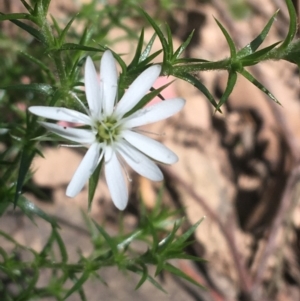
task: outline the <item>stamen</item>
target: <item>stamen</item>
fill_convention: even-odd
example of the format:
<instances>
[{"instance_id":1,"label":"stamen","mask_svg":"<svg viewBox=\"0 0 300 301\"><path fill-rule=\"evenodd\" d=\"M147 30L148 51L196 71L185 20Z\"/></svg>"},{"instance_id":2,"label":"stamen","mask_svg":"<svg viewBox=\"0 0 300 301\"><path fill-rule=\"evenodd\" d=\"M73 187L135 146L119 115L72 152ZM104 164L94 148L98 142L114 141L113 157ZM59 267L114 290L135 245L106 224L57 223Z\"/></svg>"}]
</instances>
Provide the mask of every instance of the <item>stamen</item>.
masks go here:
<instances>
[{"instance_id":1,"label":"stamen","mask_svg":"<svg viewBox=\"0 0 300 301\"><path fill-rule=\"evenodd\" d=\"M99 120L100 123L108 132L109 130L105 123L101 120Z\"/></svg>"},{"instance_id":2,"label":"stamen","mask_svg":"<svg viewBox=\"0 0 300 301\"><path fill-rule=\"evenodd\" d=\"M90 116L90 112L89 111L78 97L75 93L76 92L70 91L70 93L69 91L70 95L74 97L78 102L87 114L89 116Z\"/></svg>"},{"instance_id":3,"label":"stamen","mask_svg":"<svg viewBox=\"0 0 300 301\"><path fill-rule=\"evenodd\" d=\"M80 145L70 144L71 145L65 144L59 144L58 147L65 147L78 148L76 147L80 148L78 147L83 147L85 146L78 144Z\"/></svg>"},{"instance_id":4,"label":"stamen","mask_svg":"<svg viewBox=\"0 0 300 301\"><path fill-rule=\"evenodd\" d=\"M131 182L132 182L132 179L130 177L128 172L127 171L125 162L122 156L118 156L119 161L124 172L128 181Z\"/></svg>"},{"instance_id":5,"label":"stamen","mask_svg":"<svg viewBox=\"0 0 300 301\"><path fill-rule=\"evenodd\" d=\"M160 133L156 133L140 129L136 128L134 129L130 129L135 132L139 132L148 134L157 136L161 137L166 135L166 134L165 132L158 134Z\"/></svg>"},{"instance_id":6,"label":"stamen","mask_svg":"<svg viewBox=\"0 0 300 301\"><path fill-rule=\"evenodd\" d=\"M111 132L112 131L107 132L109 133L111 145L113 144L113 138Z\"/></svg>"},{"instance_id":7,"label":"stamen","mask_svg":"<svg viewBox=\"0 0 300 301\"><path fill-rule=\"evenodd\" d=\"M103 148L102 151L100 155L96 166L98 166L100 163L103 157L105 152L104 152Z\"/></svg>"},{"instance_id":8,"label":"stamen","mask_svg":"<svg viewBox=\"0 0 300 301\"><path fill-rule=\"evenodd\" d=\"M122 120L116 120L115 124L111 127L112 130L116 129L118 127L123 123Z\"/></svg>"}]
</instances>

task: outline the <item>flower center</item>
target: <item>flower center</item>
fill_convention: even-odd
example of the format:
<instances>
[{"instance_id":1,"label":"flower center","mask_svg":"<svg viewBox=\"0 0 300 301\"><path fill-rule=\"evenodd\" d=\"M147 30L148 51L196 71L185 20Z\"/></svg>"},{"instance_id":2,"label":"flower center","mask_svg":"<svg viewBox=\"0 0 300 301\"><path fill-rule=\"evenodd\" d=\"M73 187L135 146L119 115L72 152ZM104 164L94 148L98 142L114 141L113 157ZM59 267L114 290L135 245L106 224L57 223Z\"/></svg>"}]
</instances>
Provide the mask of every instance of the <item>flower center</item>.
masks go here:
<instances>
[{"instance_id":1,"label":"flower center","mask_svg":"<svg viewBox=\"0 0 300 301\"><path fill-rule=\"evenodd\" d=\"M100 143L104 142L108 145L109 145L113 142L116 141L120 133L120 126L117 125L117 121L114 119L108 117L104 120L98 123L96 127L97 131L96 137L97 139Z\"/></svg>"}]
</instances>

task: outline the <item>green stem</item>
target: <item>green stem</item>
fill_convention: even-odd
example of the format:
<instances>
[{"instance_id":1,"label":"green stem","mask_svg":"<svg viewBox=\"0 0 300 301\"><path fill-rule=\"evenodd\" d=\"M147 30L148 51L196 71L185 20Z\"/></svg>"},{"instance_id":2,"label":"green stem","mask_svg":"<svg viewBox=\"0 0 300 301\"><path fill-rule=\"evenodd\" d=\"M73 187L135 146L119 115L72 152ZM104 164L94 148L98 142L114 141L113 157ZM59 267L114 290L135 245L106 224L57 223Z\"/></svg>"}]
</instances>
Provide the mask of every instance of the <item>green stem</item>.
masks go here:
<instances>
[{"instance_id":1,"label":"green stem","mask_svg":"<svg viewBox=\"0 0 300 301\"><path fill-rule=\"evenodd\" d=\"M174 73L189 72L187 73L194 72L204 71L213 70L229 70L231 67L231 59L224 59L224 60L213 62L194 63L187 65L173 66L173 69Z\"/></svg>"},{"instance_id":2,"label":"green stem","mask_svg":"<svg viewBox=\"0 0 300 301\"><path fill-rule=\"evenodd\" d=\"M65 70L65 64L61 56L61 52L57 51L53 54L53 56L54 60L58 74L60 80L61 86L64 86L66 84L67 80L67 76Z\"/></svg>"},{"instance_id":3,"label":"green stem","mask_svg":"<svg viewBox=\"0 0 300 301\"><path fill-rule=\"evenodd\" d=\"M56 44L56 39L53 34L51 28L51 27L46 18L46 16L42 15L41 14L39 21L41 25L41 30L46 39L47 43L47 48L52 50L52 55L57 71L59 78L61 86L65 85L67 81L67 75L65 71L65 63L61 55L61 52L56 50L51 49L56 49L57 45Z\"/></svg>"}]
</instances>

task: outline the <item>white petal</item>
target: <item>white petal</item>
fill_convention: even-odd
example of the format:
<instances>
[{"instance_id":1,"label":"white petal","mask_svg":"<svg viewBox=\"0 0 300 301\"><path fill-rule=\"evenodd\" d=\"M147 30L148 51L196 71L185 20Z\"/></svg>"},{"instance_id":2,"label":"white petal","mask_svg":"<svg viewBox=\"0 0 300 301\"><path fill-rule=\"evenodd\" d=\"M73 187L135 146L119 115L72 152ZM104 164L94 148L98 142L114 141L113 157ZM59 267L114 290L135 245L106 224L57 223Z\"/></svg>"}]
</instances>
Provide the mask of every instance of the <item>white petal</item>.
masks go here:
<instances>
[{"instance_id":1,"label":"white petal","mask_svg":"<svg viewBox=\"0 0 300 301\"><path fill-rule=\"evenodd\" d=\"M30 112L38 116L50 119L69 122L78 123L89 125L91 125L91 118L88 116L80 112L73 110L65 108L59 107L34 106L32 106L28 108Z\"/></svg>"},{"instance_id":2,"label":"white petal","mask_svg":"<svg viewBox=\"0 0 300 301\"><path fill-rule=\"evenodd\" d=\"M103 90L103 108L104 112L108 117L112 114L115 102L117 90L117 84L118 78L115 60L111 52L112 51L106 50L108 51L105 51L102 57L100 67L100 76L101 86Z\"/></svg>"},{"instance_id":3,"label":"white petal","mask_svg":"<svg viewBox=\"0 0 300 301\"><path fill-rule=\"evenodd\" d=\"M146 156L132 147L132 146L128 144L124 141L124 142L119 144L117 149L129 166L139 174L153 181L159 181L163 180L163 175L161 171L155 163Z\"/></svg>"},{"instance_id":4,"label":"white petal","mask_svg":"<svg viewBox=\"0 0 300 301\"><path fill-rule=\"evenodd\" d=\"M117 105L116 112L117 116L122 116L133 108L142 98L149 90L153 85L156 80L159 76L161 71L161 65L153 65L147 69L136 78L125 93Z\"/></svg>"},{"instance_id":5,"label":"white petal","mask_svg":"<svg viewBox=\"0 0 300 301\"><path fill-rule=\"evenodd\" d=\"M110 146L107 146L105 153L105 174L106 180L111 196L112 200L116 207L120 210L124 210L128 202L128 193L126 183L123 175L122 170L120 163L117 158L116 153L112 150Z\"/></svg>"},{"instance_id":6,"label":"white petal","mask_svg":"<svg viewBox=\"0 0 300 301\"><path fill-rule=\"evenodd\" d=\"M130 128L148 124L162 120L167 118L175 114L181 110L185 104L185 100L181 98L175 98L167 100L161 102L144 108L139 110L129 117L129 119L124 124L125 127Z\"/></svg>"},{"instance_id":7,"label":"white petal","mask_svg":"<svg viewBox=\"0 0 300 301\"><path fill-rule=\"evenodd\" d=\"M91 114L94 117L98 115L101 110L101 103L100 90L100 86L95 68L94 64L91 58L88 56L86 60L85 67L85 90L86 96Z\"/></svg>"},{"instance_id":8,"label":"white petal","mask_svg":"<svg viewBox=\"0 0 300 301\"><path fill-rule=\"evenodd\" d=\"M126 131L122 132L122 136L131 144L136 148L148 156L160 162L167 164L172 164L178 161L178 158L176 154L159 142L148 137L129 130L124 130Z\"/></svg>"},{"instance_id":9,"label":"white petal","mask_svg":"<svg viewBox=\"0 0 300 301\"><path fill-rule=\"evenodd\" d=\"M81 129L63 126L52 123L44 122L39 122L41 125L50 131L66 139L82 144L92 144L95 140L95 135L91 130Z\"/></svg>"},{"instance_id":10,"label":"white petal","mask_svg":"<svg viewBox=\"0 0 300 301\"><path fill-rule=\"evenodd\" d=\"M66 191L66 195L70 197L75 197L82 189L89 178L93 173L97 166L99 162L100 152L101 148L101 144L97 143L95 143L91 145L80 164L74 174L71 181L68 186Z\"/></svg>"}]
</instances>

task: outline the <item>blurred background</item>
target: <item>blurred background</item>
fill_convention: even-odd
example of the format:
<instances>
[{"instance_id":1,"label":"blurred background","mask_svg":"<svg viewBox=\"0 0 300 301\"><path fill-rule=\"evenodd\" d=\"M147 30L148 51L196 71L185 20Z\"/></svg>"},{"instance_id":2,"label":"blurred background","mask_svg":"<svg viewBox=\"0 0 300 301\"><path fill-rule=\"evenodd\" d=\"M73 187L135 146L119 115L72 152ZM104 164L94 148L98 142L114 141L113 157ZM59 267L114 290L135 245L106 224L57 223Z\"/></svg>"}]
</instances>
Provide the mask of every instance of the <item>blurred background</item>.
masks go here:
<instances>
[{"instance_id":1,"label":"blurred background","mask_svg":"<svg viewBox=\"0 0 300 301\"><path fill-rule=\"evenodd\" d=\"M204 291L167 273L161 275L159 281L167 291L167 296L146 282L138 291L133 290L139 278L129 274L125 276L116 269L102 270L101 275L108 285L103 285L92 279L85 284L88 300L160 300L247 301L300 300L300 207L299 203L300 153L300 128L299 73L297 67L287 62L273 62L269 61L250 68L252 74L274 94L283 106L276 105L259 90L241 77L230 97L222 108L223 114L216 113L205 97L190 85L178 79L162 93L165 98L180 96L187 100L185 108L177 115L163 122L147 127L148 131L161 134L158 138L178 155L180 161L171 167L161 166L165 176L165 183L153 183L132 173L129 205L122 215L123 229L134 229L140 218L141 199L149 211L154 208L160 192L164 206L180 210L186 217L185 228L206 216L193 237L195 241L186 251L191 254L207 259L208 263L194 263L182 260L175 263L180 269L208 288ZM76 41L83 29L83 23L90 22L93 26L93 39L97 42L108 45L127 62L131 61L141 28L145 26L145 40L150 40L154 31L134 8L136 4L140 6L163 26L167 22L172 30L174 45L178 46L187 38L191 31L195 31L193 39L184 56L217 61L230 55L226 41L214 19L218 19L230 33L239 50L256 37L277 9L281 9L264 45L269 45L283 39L288 30L289 20L284 0L210 0L112 1L72 0L51 0L50 12L60 24L67 24L70 18L80 11L69 39ZM61 235L70 248L70 258L76 258L78 247L87 255L90 249L89 236L80 210L87 210L87 187L74 200L65 197L65 190L85 151L55 146L44 142L42 150L45 158L37 157L32 166L34 173L33 180L26 187L28 198L57 219L61 227ZM19 51L30 48L32 54L43 56L35 41L10 22L0 22L0 84L44 82L38 66L29 63ZM17 211L10 210L0 220L0 227L12 235L19 242L40 250L46 241L51 228L45 222L36 220L37 226ZM104 180L101 177L90 215L111 233L118 232L120 216L110 199ZM42 104L43 96L10 91L9 104L3 91L0 95L0 99L16 109L0 117L7 122L20 118L19 110L26 109L24 103ZM227 72L203 72L197 76L209 89L216 99L220 98L226 86ZM0 11L5 13L25 11L19 0L0 0ZM173 78L161 78L157 85L161 86ZM153 45L153 52L162 48L158 40ZM1 141L0 147L5 149L7 141ZM75 295L67 300L79 300Z\"/></svg>"}]
</instances>

